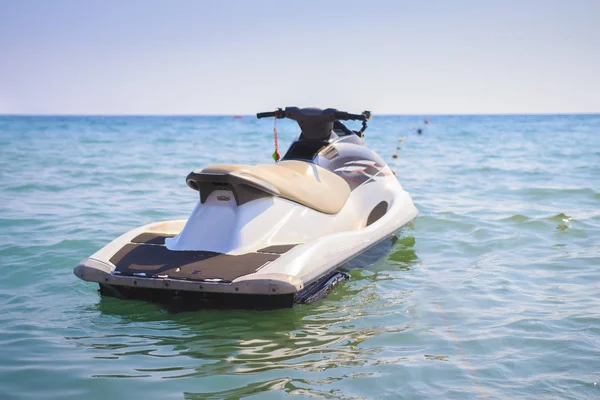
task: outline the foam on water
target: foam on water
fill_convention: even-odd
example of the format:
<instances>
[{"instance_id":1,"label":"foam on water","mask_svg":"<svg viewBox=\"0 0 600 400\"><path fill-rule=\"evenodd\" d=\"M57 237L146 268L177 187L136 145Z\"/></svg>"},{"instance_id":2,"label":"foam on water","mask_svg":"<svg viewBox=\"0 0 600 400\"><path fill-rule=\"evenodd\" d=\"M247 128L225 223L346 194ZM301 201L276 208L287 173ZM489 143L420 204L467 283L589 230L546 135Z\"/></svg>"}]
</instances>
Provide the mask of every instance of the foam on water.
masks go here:
<instances>
[{"instance_id":1,"label":"foam on water","mask_svg":"<svg viewBox=\"0 0 600 400\"><path fill-rule=\"evenodd\" d=\"M99 297L96 286L78 280L72 273L73 265L128 229L153 221L186 218L198 196L183 181L190 170L211 163L245 163L272 162L272 122L226 117L0 117L0 258L3 274L0 284L0 388L1 398L189 398L280 398L282 394L326 398L595 398L600 396L600 338L600 116L433 116L426 127L421 117L375 117L367 134L367 143L388 161L420 210L420 216L402 235L386 257L367 268L350 270L351 279L323 301L286 310L267 311L211 310L173 314L153 304ZM277 123L284 144L296 133L293 123Z\"/></svg>"}]
</instances>

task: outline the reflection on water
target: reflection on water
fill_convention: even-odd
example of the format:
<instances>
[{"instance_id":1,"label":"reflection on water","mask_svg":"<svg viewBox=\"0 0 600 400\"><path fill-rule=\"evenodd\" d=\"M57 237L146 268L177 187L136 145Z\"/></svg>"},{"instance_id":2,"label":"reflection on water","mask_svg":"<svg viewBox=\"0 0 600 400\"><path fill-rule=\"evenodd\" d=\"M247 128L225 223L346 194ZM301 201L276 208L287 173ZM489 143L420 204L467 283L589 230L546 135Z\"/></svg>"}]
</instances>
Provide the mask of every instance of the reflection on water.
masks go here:
<instances>
[{"instance_id":1,"label":"reflection on water","mask_svg":"<svg viewBox=\"0 0 600 400\"><path fill-rule=\"evenodd\" d=\"M410 264L416 262L417 258L414 246L416 240L411 236L407 236L410 228L406 228L400 231L369 249L346 263L342 267L343 270L350 271L360 269L370 268L376 265L385 258L389 262L384 264L384 268L389 268L393 265L401 266L410 269Z\"/></svg>"},{"instance_id":2,"label":"reflection on water","mask_svg":"<svg viewBox=\"0 0 600 400\"><path fill-rule=\"evenodd\" d=\"M281 378L265 381L251 383L242 387L215 392L199 392L193 393L185 392L183 397L187 400L216 399L233 399L244 398L254 395L264 395L265 392L272 391L282 391L288 395L327 399L343 399L347 400L356 399L361 399L364 397L348 396L338 393L340 390L333 390L325 391L314 388L320 386L329 385L347 379L353 379L363 377L372 376L372 374L365 374L355 373L332 379L320 380Z\"/></svg>"}]
</instances>

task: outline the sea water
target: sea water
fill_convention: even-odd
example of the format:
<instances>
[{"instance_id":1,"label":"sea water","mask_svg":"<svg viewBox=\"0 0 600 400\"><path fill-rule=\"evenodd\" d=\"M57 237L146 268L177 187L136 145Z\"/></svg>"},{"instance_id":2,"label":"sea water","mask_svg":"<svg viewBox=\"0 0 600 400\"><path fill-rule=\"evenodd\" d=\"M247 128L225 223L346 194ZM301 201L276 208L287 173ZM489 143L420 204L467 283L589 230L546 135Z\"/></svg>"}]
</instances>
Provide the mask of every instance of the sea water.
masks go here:
<instances>
[{"instance_id":1,"label":"sea water","mask_svg":"<svg viewBox=\"0 0 600 400\"><path fill-rule=\"evenodd\" d=\"M130 398L191 399L242 398L411 399L600 398L600 115L547 115L543 116L374 116L364 141L387 161L421 212L415 222L405 229L389 254L371 266L351 271L351 280L317 303L272 311L210 310L174 314L154 304L100 297L95 284L78 280L71 270L80 261L129 229L154 221L186 218L199 196L184 184L190 170L214 163L270 163L273 150L273 119L258 121L251 117L120 117L0 116L0 399L103 399ZM278 120L280 152L298 132L293 123Z\"/></svg>"}]
</instances>

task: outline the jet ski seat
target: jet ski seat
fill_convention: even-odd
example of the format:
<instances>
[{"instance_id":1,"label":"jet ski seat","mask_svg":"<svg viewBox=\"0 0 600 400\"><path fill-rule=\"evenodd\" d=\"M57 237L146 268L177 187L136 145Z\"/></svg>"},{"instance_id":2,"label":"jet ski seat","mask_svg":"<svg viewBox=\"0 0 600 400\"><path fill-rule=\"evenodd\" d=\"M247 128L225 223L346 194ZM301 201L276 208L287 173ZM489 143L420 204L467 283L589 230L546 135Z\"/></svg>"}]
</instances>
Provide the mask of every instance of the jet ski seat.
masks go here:
<instances>
[{"instance_id":1,"label":"jet ski seat","mask_svg":"<svg viewBox=\"0 0 600 400\"><path fill-rule=\"evenodd\" d=\"M239 205L255 198L270 196L278 196L327 214L336 214L342 209L352 191L346 181L334 173L317 165L308 162L293 160L287 160L274 164L252 165L212 165L201 170L190 173L186 179L188 186L200 192L203 203L211 192L219 189L232 190Z\"/></svg>"}]
</instances>

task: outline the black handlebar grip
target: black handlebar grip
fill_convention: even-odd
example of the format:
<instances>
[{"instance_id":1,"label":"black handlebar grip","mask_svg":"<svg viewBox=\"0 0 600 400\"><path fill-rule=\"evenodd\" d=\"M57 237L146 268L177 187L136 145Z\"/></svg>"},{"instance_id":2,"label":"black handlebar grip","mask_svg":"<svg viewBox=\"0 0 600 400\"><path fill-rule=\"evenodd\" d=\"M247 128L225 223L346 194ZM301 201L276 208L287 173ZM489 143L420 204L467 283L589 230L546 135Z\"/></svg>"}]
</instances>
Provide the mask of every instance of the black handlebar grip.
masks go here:
<instances>
[{"instance_id":1,"label":"black handlebar grip","mask_svg":"<svg viewBox=\"0 0 600 400\"><path fill-rule=\"evenodd\" d=\"M270 117L274 117L277 115L277 111L273 111L275 112L264 112L258 113L256 114L257 118L258 119Z\"/></svg>"},{"instance_id":2,"label":"black handlebar grip","mask_svg":"<svg viewBox=\"0 0 600 400\"><path fill-rule=\"evenodd\" d=\"M366 116L363 114L348 114L348 118L352 120L359 120L361 121L366 120Z\"/></svg>"},{"instance_id":3,"label":"black handlebar grip","mask_svg":"<svg viewBox=\"0 0 600 400\"><path fill-rule=\"evenodd\" d=\"M340 120L358 120L363 121L367 119L365 115L363 114L352 114L345 112L344 112L339 111L335 113L335 119Z\"/></svg>"},{"instance_id":4,"label":"black handlebar grip","mask_svg":"<svg viewBox=\"0 0 600 400\"><path fill-rule=\"evenodd\" d=\"M281 119L285 118L285 112L283 109L279 108L276 110L271 112L267 112L257 113L257 117L258 119L270 117L275 117L279 119Z\"/></svg>"}]
</instances>

